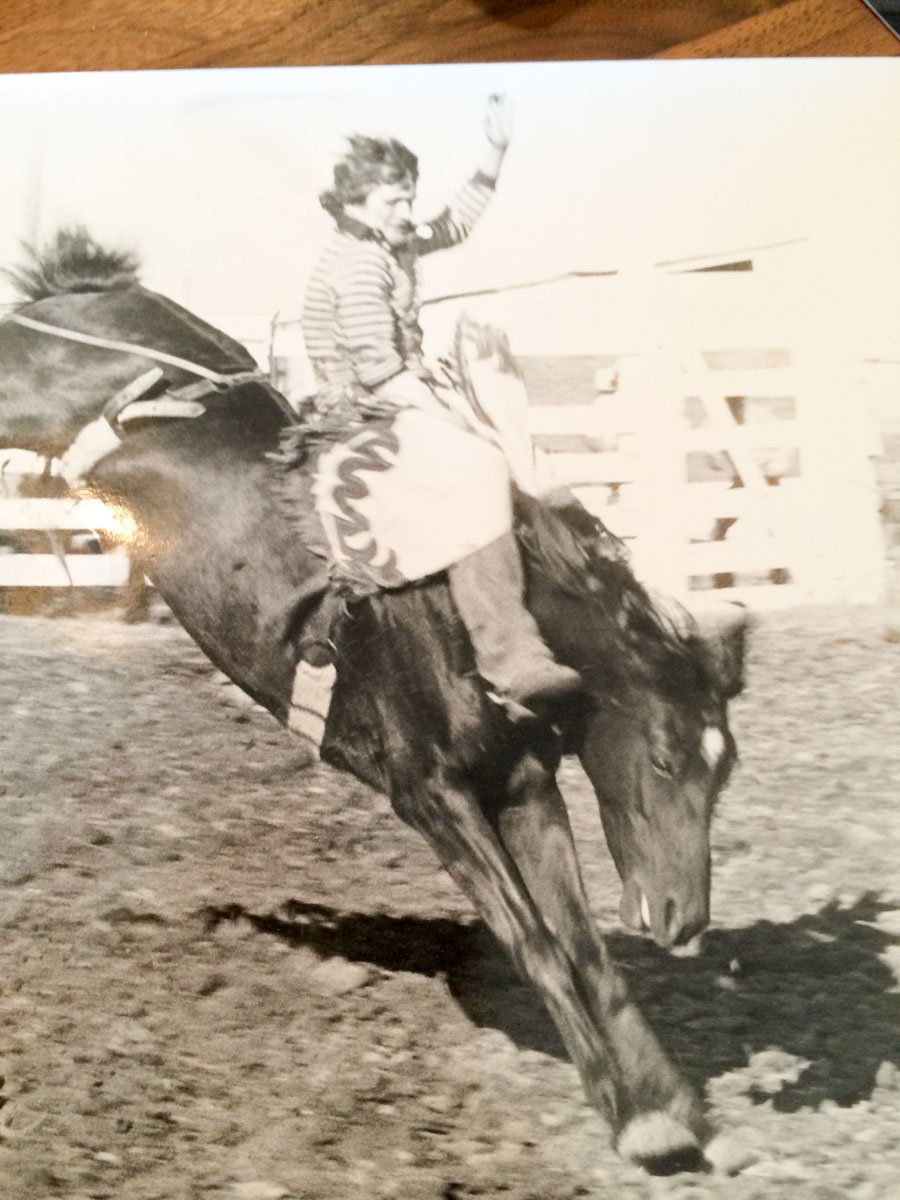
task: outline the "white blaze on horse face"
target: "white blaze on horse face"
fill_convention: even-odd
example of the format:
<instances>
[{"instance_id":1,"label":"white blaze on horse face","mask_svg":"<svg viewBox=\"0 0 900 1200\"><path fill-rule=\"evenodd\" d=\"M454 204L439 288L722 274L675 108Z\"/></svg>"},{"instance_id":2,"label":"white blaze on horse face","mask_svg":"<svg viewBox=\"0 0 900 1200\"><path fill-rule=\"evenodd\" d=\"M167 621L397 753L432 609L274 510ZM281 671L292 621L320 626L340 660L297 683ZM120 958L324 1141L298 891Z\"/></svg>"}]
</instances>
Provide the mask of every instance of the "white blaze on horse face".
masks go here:
<instances>
[{"instance_id":1,"label":"white blaze on horse face","mask_svg":"<svg viewBox=\"0 0 900 1200\"><path fill-rule=\"evenodd\" d=\"M642 892L641 895L641 903L640 908L642 920L646 929L651 929L651 917L649 905L646 895Z\"/></svg>"},{"instance_id":2,"label":"white blaze on horse face","mask_svg":"<svg viewBox=\"0 0 900 1200\"><path fill-rule=\"evenodd\" d=\"M708 726L704 731L701 741L701 752L708 766L712 769L716 767L725 751L725 739L721 729L715 726Z\"/></svg>"}]
</instances>

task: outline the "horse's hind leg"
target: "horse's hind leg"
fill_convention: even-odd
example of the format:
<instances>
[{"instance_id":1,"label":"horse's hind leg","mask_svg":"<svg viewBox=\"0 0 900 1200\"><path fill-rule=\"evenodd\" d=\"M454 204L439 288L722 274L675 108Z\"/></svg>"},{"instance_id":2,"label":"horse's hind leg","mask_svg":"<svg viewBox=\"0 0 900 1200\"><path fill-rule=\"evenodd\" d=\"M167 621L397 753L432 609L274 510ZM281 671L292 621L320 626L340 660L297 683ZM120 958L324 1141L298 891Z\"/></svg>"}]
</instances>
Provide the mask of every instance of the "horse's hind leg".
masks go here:
<instances>
[{"instance_id":1,"label":"horse's hind leg","mask_svg":"<svg viewBox=\"0 0 900 1200\"><path fill-rule=\"evenodd\" d=\"M604 1029L623 1084L629 1095L630 1119L618 1130L620 1150L627 1156L654 1169L672 1169L699 1159L698 1146L705 1144L711 1132L698 1099L668 1059L627 994L623 979L611 962L590 914L566 807L557 787L554 773L530 753L523 756L510 776L506 801L496 817L498 832L545 924L555 933L584 988L585 997L599 1026Z\"/></svg>"},{"instance_id":2,"label":"horse's hind leg","mask_svg":"<svg viewBox=\"0 0 900 1200\"><path fill-rule=\"evenodd\" d=\"M479 914L513 959L521 974L535 986L557 1027L582 1080L588 1099L604 1115L619 1139L636 1118L647 1111L645 1098L635 1097L632 1082L626 1075L617 1043L624 1031L637 1040L633 1054L650 1053L662 1059L658 1044L642 1022L622 1018L622 1012L631 1009L621 985L604 978L610 968L600 961L598 969L605 982L605 1003L599 1004L591 992L597 990L598 980L586 978L553 929L546 922L516 866L484 812L473 790L448 771L439 771L416 792L393 800L399 815L426 838L449 873L474 904ZM689 1156L700 1159L697 1143L686 1133L684 1165L700 1165ZM656 1155L645 1156L650 1166Z\"/></svg>"}]
</instances>

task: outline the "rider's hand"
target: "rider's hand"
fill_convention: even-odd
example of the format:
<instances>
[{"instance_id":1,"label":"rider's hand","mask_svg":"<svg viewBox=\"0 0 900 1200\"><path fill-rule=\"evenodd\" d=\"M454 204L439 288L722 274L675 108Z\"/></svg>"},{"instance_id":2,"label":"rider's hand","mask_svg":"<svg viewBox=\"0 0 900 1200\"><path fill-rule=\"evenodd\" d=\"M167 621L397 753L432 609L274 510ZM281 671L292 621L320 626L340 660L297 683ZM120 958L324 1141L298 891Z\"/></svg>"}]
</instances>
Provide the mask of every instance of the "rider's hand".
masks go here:
<instances>
[{"instance_id":1,"label":"rider's hand","mask_svg":"<svg viewBox=\"0 0 900 1200\"><path fill-rule=\"evenodd\" d=\"M399 373L374 389L374 395L377 400L394 408L412 408L438 415L445 415L445 407L432 388L412 371L407 369Z\"/></svg>"},{"instance_id":2,"label":"rider's hand","mask_svg":"<svg viewBox=\"0 0 900 1200\"><path fill-rule=\"evenodd\" d=\"M493 94L489 97L485 117L485 132L488 140L493 147L502 153L508 148L512 135L512 111L511 106L506 96L498 94Z\"/></svg>"},{"instance_id":3,"label":"rider's hand","mask_svg":"<svg viewBox=\"0 0 900 1200\"><path fill-rule=\"evenodd\" d=\"M374 390L375 401L385 407L385 415L404 409L413 409L430 415L459 428L471 430L470 424L453 406L454 394L443 388L437 388L421 378L413 371L405 370Z\"/></svg>"}]
</instances>

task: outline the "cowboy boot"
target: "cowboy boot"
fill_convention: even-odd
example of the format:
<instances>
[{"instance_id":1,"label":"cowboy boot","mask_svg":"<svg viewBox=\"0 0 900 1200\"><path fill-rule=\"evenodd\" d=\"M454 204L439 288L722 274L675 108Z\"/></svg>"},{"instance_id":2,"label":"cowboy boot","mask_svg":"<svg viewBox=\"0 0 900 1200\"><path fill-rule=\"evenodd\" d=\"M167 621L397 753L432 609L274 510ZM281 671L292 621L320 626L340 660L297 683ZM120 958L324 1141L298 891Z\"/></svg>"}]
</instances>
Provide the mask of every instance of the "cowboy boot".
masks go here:
<instances>
[{"instance_id":1,"label":"cowboy boot","mask_svg":"<svg viewBox=\"0 0 900 1200\"><path fill-rule=\"evenodd\" d=\"M555 661L524 601L525 580L519 549L510 531L451 566L448 571L451 594L472 642L478 671L502 697L528 709L535 702L558 701L580 690L581 680L576 671Z\"/></svg>"}]
</instances>

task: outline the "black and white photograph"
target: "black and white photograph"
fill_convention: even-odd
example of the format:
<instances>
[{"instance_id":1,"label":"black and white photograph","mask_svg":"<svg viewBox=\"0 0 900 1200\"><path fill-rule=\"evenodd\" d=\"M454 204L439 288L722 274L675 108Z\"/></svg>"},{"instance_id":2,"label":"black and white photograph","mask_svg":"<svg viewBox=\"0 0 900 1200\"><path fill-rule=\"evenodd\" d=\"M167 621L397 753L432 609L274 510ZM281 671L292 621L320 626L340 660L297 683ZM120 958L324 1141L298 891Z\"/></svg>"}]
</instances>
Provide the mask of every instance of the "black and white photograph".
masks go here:
<instances>
[{"instance_id":1,"label":"black and white photograph","mask_svg":"<svg viewBox=\"0 0 900 1200\"><path fill-rule=\"evenodd\" d=\"M0 76L0 1195L15 1200L893 1200L900 1197L900 234L900 69L896 59L823 59L163 71Z\"/></svg>"}]
</instances>

